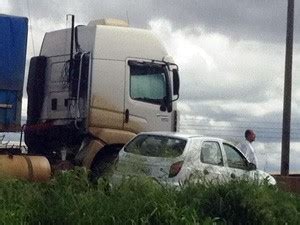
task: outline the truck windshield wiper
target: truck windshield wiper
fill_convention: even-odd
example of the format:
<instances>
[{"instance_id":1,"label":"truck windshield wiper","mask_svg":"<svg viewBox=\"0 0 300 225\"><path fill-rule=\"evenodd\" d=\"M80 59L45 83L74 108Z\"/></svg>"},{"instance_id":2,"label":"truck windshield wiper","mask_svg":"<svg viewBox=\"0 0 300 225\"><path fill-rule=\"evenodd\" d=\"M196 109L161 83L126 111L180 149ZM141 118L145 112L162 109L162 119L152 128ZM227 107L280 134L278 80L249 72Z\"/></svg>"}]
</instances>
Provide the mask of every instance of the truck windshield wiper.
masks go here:
<instances>
[{"instance_id":1,"label":"truck windshield wiper","mask_svg":"<svg viewBox=\"0 0 300 225\"><path fill-rule=\"evenodd\" d=\"M162 100L160 99L153 99L145 97L136 97L138 98L133 98L136 100L148 102L153 103L160 104Z\"/></svg>"}]
</instances>

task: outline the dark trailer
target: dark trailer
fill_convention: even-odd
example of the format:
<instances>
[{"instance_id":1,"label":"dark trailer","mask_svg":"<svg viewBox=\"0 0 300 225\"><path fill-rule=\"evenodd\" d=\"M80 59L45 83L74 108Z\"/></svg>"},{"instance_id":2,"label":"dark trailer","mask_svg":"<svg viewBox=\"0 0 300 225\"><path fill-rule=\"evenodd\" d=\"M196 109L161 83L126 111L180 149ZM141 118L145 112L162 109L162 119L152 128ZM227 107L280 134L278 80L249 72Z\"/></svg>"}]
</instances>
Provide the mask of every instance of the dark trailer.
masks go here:
<instances>
[{"instance_id":1,"label":"dark trailer","mask_svg":"<svg viewBox=\"0 0 300 225\"><path fill-rule=\"evenodd\" d=\"M20 17L0 14L0 86L0 132L15 132L21 130L21 115L22 99L25 67L28 29L28 19L24 17Z\"/></svg>"}]
</instances>

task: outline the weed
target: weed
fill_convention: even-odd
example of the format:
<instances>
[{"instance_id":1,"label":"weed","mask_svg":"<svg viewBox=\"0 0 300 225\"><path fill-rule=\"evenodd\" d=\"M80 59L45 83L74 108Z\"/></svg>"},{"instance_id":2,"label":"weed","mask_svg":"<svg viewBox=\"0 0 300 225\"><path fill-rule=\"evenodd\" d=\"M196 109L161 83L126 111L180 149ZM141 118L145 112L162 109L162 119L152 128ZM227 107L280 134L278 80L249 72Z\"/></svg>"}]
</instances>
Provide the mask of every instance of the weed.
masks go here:
<instances>
[{"instance_id":1,"label":"weed","mask_svg":"<svg viewBox=\"0 0 300 225\"><path fill-rule=\"evenodd\" d=\"M101 179L94 183L90 183L87 172L82 169L75 169L74 171L56 174L54 178L48 183L33 183L15 180L4 180L0 182L0 224L105 224L176 224L235 224L300 224L300 200L299 196L281 191L266 184L258 185L249 181L240 181L223 184L212 184L191 182L181 186L180 190L160 185L149 178L135 177L125 180L119 186L111 186L107 179Z\"/></svg>"}]
</instances>

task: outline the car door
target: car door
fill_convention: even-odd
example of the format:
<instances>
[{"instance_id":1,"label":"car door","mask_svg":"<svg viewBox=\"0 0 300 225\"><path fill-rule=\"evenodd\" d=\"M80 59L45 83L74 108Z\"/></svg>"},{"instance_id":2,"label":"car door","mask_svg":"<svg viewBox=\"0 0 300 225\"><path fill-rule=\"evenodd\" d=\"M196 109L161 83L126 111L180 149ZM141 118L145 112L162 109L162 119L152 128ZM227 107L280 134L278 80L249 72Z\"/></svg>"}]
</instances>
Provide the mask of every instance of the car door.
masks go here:
<instances>
[{"instance_id":1,"label":"car door","mask_svg":"<svg viewBox=\"0 0 300 225\"><path fill-rule=\"evenodd\" d=\"M146 60L127 60L125 94L125 114L124 129L135 132L148 131L169 131L173 130L174 124L174 111L171 107L168 111L166 107L162 107L162 103L168 99L170 94L169 79L169 75L166 67L162 64L150 62Z\"/></svg>"},{"instance_id":2,"label":"car door","mask_svg":"<svg viewBox=\"0 0 300 225\"><path fill-rule=\"evenodd\" d=\"M227 176L229 177L229 180L247 179L251 178L252 173L248 170L248 162L244 155L236 148L232 145L228 143L223 142L223 148L225 153L226 159Z\"/></svg>"},{"instance_id":3,"label":"car door","mask_svg":"<svg viewBox=\"0 0 300 225\"><path fill-rule=\"evenodd\" d=\"M202 142L200 150L200 154L198 156L199 158L197 159L198 163L197 173L194 172L193 175L194 177L198 175L197 179L204 179L204 181L209 182L222 182L223 180L223 175L225 171L224 162L221 149L220 144L218 141L210 140L206 140Z\"/></svg>"}]
</instances>

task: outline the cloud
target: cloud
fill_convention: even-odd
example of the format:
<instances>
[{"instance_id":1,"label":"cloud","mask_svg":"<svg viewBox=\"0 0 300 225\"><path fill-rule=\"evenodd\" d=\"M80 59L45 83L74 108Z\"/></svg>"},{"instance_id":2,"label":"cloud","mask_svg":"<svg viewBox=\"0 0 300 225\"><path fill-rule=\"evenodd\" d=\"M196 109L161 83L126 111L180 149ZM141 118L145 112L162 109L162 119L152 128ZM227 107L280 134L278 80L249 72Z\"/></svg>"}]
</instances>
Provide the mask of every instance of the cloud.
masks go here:
<instances>
[{"instance_id":1,"label":"cloud","mask_svg":"<svg viewBox=\"0 0 300 225\"><path fill-rule=\"evenodd\" d=\"M11 10L12 12L12 7L9 2L9 0L2 0L0 4L0 14L10 14Z\"/></svg>"},{"instance_id":2,"label":"cloud","mask_svg":"<svg viewBox=\"0 0 300 225\"><path fill-rule=\"evenodd\" d=\"M272 99L277 99L282 96L283 85L282 85L284 70L284 45L248 41L244 41L234 42L227 37L216 33L208 33L203 27L195 27L198 31L197 35L188 31L191 29L174 29L170 21L159 19L150 21L150 27L165 43L169 52L180 66L181 80L182 85L181 92L181 99L192 99L200 101L220 100L237 101L251 103L263 102Z\"/></svg>"},{"instance_id":3,"label":"cloud","mask_svg":"<svg viewBox=\"0 0 300 225\"><path fill-rule=\"evenodd\" d=\"M139 27L145 27L151 19L163 18L172 21L175 29L184 29L187 27L204 27L208 33L218 33L224 35L233 40L253 40L263 42L277 42L284 43L285 39L286 27L287 1L277 0L260 1L240 0L228 0L224 1L214 0L191 0L187 1L181 0L176 1L168 0L163 1L157 0L140 0L142 1L131 0L127 1L117 0L112 1L108 0L90 0L85 2L81 1L68 0L62 1L57 0L47 1L38 1L28 0L30 10L33 19L48 18L51 20L65 22L65 14L75 14L77 23L86 24L89 20L110 17L120 18L125 20L129 19L131 25ZM14 0L10 0L9 3L15 14L22 15L28 15L26 1ZM300 13L300 5L295 3L295 18L298 18ZM298 24L298 20L295 20L295 33L298 37L300 32ZM197 32L197 30L190 29L191 32ZM294 40L299 43L299 38Z\"/></svg>"},{"instance_id":4,"label":"cloud","mask_svg":"<svg viewBox=\"0 0 300 225\"><path fill-rule=\"evenodd\" d=\"M284 42L285 40L287 5L287 1L278 0L266 1L227 0L225 1L214 0L206 1L207 0L176 1L176 5L173 1L162 1L156 0L154 4L156 4L156 8L164 12L159 15L174 22L176 26L181 29L190 25L194 26L203 25L210 33L220 33L234 40L259 40L265 42ZM299 18L300 4L295 4L295 18ZM295 33L299 34L299 31L296 27ZM298 24L297 20L294 24Z\"/></svg>"},{"instance_id":5,"label":"cloud","mask_svg":"<svg viewBox=\"0 0 300 225\"><path fill-rule=\"evenodd\" d=\"M281 145L277 143L258 143L260 142L252 144L256 150L257 158L258 156L259 168L262 170L273 173L280 173L281 163ZM294 142L291 144L290 157L290 173L299 173L300 169L300 165L297 161L298 158L299 160L300 154L300 142Z\"/></svg>"},{"instance_id":6,"label":"cloud","mask_svg":"<svg viewBox=\"0 0 300 225\"><path fill-rule=\"evenodd\" d=\"M27 98L23 98L22 100L22 104L21 117L23 118L27 118L27 113L28 99Z\"/></svg>"}]
</instances>

